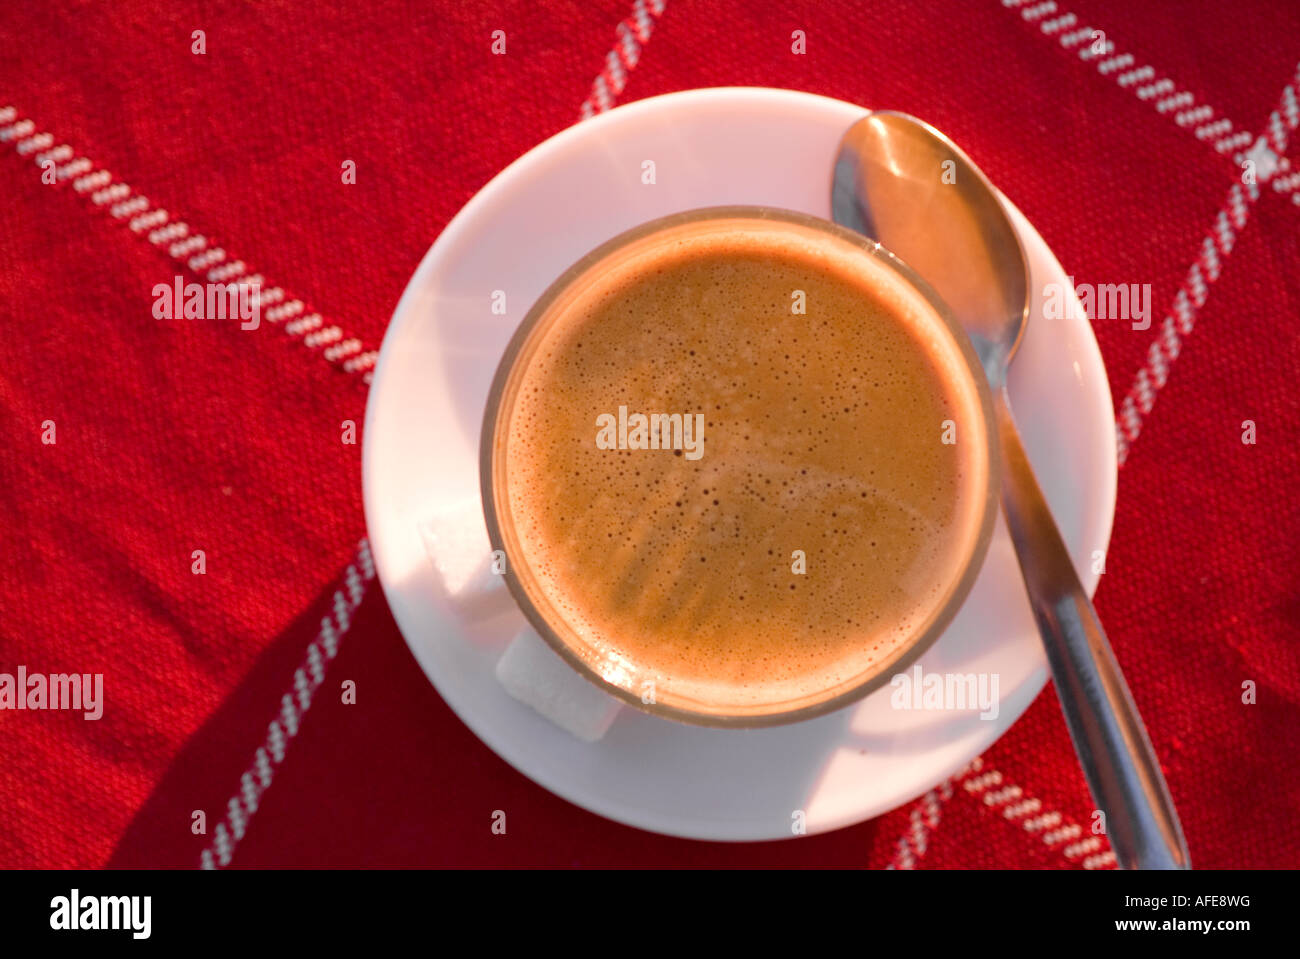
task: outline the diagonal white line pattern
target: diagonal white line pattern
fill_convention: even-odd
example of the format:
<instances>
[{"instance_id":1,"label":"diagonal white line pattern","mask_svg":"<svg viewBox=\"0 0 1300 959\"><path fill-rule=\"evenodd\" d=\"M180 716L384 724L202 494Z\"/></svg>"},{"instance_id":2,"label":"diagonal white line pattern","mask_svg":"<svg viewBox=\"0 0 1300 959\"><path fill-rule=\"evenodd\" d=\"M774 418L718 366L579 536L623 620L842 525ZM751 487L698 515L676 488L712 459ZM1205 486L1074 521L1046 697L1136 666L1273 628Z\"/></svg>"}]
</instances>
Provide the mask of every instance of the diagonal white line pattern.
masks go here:
<instances>
[{"instance_id":1,"label":"diagonal white line pattern","mask_svg":"<svg viewBox=\"0 0 1300 959\"><path fill-rule=\"evenodd\" d=\"M1020 825L1028 834L1036 837L1051 850L1060 853L1068 861L1085 869L1115 868L1116 859L1106 840L1100 835L1091 835L1078 823L1055 810L1046 810L1041 800L1026 793L1021 787L1007 782L1002 772L985 768L980 775L965 778L961 785L966 794L981 801L986 808L1000 813L1006 821Z\"/></svg>"},{"instance_id":2,"label":"diagonal white line pattern","mask_svg":"<svg viewBox=\"0 0 1300 959\"><path fill-rule=\"evenodd\" d=\"M586 119L610 109L626 86L628 72L634 68L639 61L642 49L649 40L654 28L656 19L662 15L666 6L666 0L635 0L631 14L616 26L616 42L606 56L605 65L593 81L591 92L580 106L580 119Z\"/></svg>"},{"instance_id":3,"label":"diagonal white line pattern","mask_svg":"<svg viewBox=\"0 0 1300 959\"><path fill-rule=\"evenodd\" d=\"M1000 0L1003 8L1018 9L1025 22L1037 23L1044 36L1056 37L1062 48L1074 52L1081 61L1094 64L1100 75L1113 78L1120 87L1130 91L1141 101L1151 103L1160 114L1170 116L1179 127L1191 130L1198 140L1210 143L1219 154L1228 154L1241 149L1255 139L1249 132L1235 129L1233 122L1208 105L1198 103L1194 95L1148 65L1140 65L1132 54L1119 52L1105 31L1088 25L1053 1L1033 3L1028 0Z\"/></svg>"},{"instance_id":4,"label":"diagonal white line pattern","mask_svg":"<svg viewBox=\"0 0 1300 959\"><path fill-rule=\"evenodd\" d=\"M982 757L977 757L966 768L929 791L916 802L910 811L908 828L896 842L894 855L885 868L889 870L914 870L918 861L927 851L929 835L938 825L942 816L942 806L952 797L954 786L981 769L983 762Z\"/></svg>"},{"instance_id":5,"label":"diagonal white line pattern","mask_svg":"<svg viewBox=\"0 0 1300 959\"><path fill-rule=\"evenodd\" d=\"M1141 431L1144 419L1153 407L1157 393L1167 382L1171 365L1181 352L1184 337L1191 333L1198 313L1207 299L1209 286L1220 277L1223 261L1230 253L1260 193L1257 185L1234 184L1230 189L1224 206L1216 215L1213 226L1203 240L1199 256L1191 265L1175 297L1170 311L1163 319L1159 333L1148 349L1147 359L1121 403L1117 418L1118 459L1121 466L1126 462L1131 446Z\"/></svg>"},{"instance_id":6,"label":"diagonal white line pattern","mask_svg":"<svg viewBox=\"0 0 1300 959\"><path fill-rule=\"evenodd\" d=\"M1283 176L1276 177L1272 182L1272 189L1280 195L1289 195L1293 204L1300 207L1300 171L1292 171Z\"/></svg>"},{"instance_id":7,"label":"diagonal white line pattern","mask_svg":"<svg viewBox=\"0 0 1300 959\"><path fill-rule=\"evenodd\" d=\"M1256 160L1257 178L1253 183L1234 183L1202 242L1198 257L1190 266L1155 339L1149 347L1146 361L1121 403L1117 417L1119 462L1122 466L1154 403L1157 392L1167 383L1170 367L1181 353L1184 338L1191 333L1199 311L1206 301L1209 288L1220 276L1222 268L1261 193L1260 185L1269 181L1287 162L1284 156L1292 134L1300 123L1300 110L1296 106L1296 88L1300 83L1300 67L1298 63L1295 79L1285 86L1267 125L1269 133L1258 141L1248 154Z\"/></svg>"},{"instance_id":8,"label":"diagonal white line pattern","mask_svg":"<svg viewBox=\"0 0 1300 959\"><path fill-rule=\"evenodd\" d=\"M1113 75L1120 87L1132 90L1139 100L1153 103L1158 113L1172 116L1178 126L1191 129L1198 140L1209 142L1220 155L1229 156L1238 170L1245 160L1263 161L1258 182L1263 183L1276 174L1288 173L1292 166L1282 154L1285 130L1294 130L1300 111L1300 64L1284 89L1279 107L1269 117L1266 134L1258 138L1209 106L1196 103L1195 95L1181 88L1168 76L1157 79L1158 73L1150 66L1133 67L1137 60L1130 54L1117 54L1115 44L1100 29L1082 25L1077 15L1065 11L1053 0L1032 4L1027 0L1001 0L1002 7L1019 10L1025 22L1038 22L1042 34L1056 37L1064 49L1076 49L1081 62L1094 62L1099 73L1104 76ZM1274 192L1290 196L1292 204L1300 208L1300 174L1287 177L1277 176L1273 181Z\"/></svg>"},{"instance_id":9,"label":"diagonal white line pattern","mask_svg":"<svg viewBox=\"0 0 1300 959\"><path fill-rule=\"evenodd\" d=\"M37 133L33 121L19 118L14 106L0 107L0 143L11 143L19 156L31 158L41 170L54 169L57 184L71 183L74 191L88 199L95 208L106 209L113 218L164 251L182 267L212 283L240 284L259 287L264 320L272 324L283 324L282 329L342 371L359 374L368 384L378 353L365 348L359 339L347 336L338 325L331 324L283 288L267 283L266 278L204 235L193 232L189 226L86 157L77 156L68 144L56 145L50 133Z\"/></svg>"},{"instance_id":10,"label":"diagonal white line pattern","mask_svg":"<svg viewBox=\"0 0 1300 959\"><path fill-rule=\"evenodd\" d=\"M1117 860L1103 837L1087 834L1082 826L1057 811L1045 809L1041 800L1028 794L1019 786L1008 783L1002 772L988 768L983 757L976 757L966 768L920 798L909 813L909 826L896 843L894 856L885 868L889 870L915 870L919 860L927 851L931 832L940 824L942 807L959 788L964 795L979 799L987 809L999 812L1006 821L1020 825L1027 833L1040 839L1048 849L1061 853L1068 862L1086 869L1114 868Z\"/></svg>"},{"instance_id":11,"label":"diagonal white line pattern","mask_svg":"<svg viewBox=\"0 0 1300 959\"><path fill-rule=\"evenodd\" d=\"M270 722L264 743L257 748L252 761L241 777L239 791L228 799L226 816L215 827L211 841L200 855L200 868L213 869L229 865L235 847L245 834L249 822L258 809L261 796L271 785L275 770L285 757L288 744L296 735L331 662L336 657L341 639L346 633L375 573L368 540L364 539L359 542L355 559L345 570L342 583L333 596L332 610L322 619L318 634L308 645L301 663L294 673L292 690L282 696L279 716Z\"/></svg>"}]
</instances>

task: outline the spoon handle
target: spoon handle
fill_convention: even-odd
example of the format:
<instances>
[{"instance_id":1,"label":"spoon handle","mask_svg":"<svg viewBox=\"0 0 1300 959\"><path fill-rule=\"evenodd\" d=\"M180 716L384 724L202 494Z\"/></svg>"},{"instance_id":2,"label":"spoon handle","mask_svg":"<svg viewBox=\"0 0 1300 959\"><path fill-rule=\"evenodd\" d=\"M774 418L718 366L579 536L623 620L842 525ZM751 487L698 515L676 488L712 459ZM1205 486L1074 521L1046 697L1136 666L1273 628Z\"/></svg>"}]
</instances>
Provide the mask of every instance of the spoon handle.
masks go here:
<instances>
[{"instance_id":1,"label":"spoon handle","mask_svg":"<svg viewBox=\"0 0 1300 959\"><path fill-rule=\"evenodd\" d=\"M1177 815L1149 739L1093 605L1084 590L1030 466L1002 388L994 393L1003 473L1001 500L1067 725L1095 802L1105 815L1104 828L1121 869L1189 869L1190 861Z\"/></svg>"}]
</instances>

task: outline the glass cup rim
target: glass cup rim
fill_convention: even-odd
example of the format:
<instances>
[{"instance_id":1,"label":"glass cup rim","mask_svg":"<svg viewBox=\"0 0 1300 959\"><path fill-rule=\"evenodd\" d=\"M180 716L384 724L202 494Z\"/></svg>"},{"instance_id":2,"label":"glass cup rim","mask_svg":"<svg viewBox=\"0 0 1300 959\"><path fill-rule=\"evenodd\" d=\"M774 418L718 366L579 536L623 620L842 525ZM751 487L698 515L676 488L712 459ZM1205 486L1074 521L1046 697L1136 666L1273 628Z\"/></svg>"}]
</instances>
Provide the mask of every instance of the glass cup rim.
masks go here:
<instances>
[{"instance_id":1,"label":"glass cup rim","mask_svg":"<svg viewBox=\"0 0 1300 959\"><path fill-rule=\"evenodd\" d=\"M781 725L817 717L851 705L884 686L892 677L912 666L941 636L966 601L987 555L997 514L1000 479L995 445L996 427L989 384L968 335L956 322L949 307L929 284L897 256L877 242L826 219L798 211L759 205L727 205L696 208L650 220L612 237L579 259L547 287L517 327L500 358L487 399L481 434L479 464L482 505L491 549L505 556L503 579L522 613L539 636L581 676L624 703L650 714L699 726L739 728ZM956 346L976 391L980 421L984 427L985 481L977 531L963 557L948 598L924 631L908 640L899 651L850 688L834 696L789 709L752 713L707 713L663 703L646 703L634 692L607 680L586 663L551 626L516 575L515 554L508 548L497 513L496 472L505 472L494 452L507 388L526 344L554 302L597 265L636 242L687 224L712 221L749 220L791 224L850 243L889 269L933 309Z\"/></svg>"}]
</instances>

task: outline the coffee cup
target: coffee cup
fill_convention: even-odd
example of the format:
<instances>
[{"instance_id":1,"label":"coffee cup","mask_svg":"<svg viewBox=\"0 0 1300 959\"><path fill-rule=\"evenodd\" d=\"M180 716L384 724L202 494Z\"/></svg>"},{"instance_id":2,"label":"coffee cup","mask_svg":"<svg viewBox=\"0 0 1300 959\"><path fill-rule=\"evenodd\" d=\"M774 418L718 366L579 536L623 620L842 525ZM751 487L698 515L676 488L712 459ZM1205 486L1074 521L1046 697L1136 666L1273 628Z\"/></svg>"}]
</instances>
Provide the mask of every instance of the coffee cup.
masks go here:
<instances>
[{"instance_id":1,"label":"coffee cup","mask_svg":"<svg viewBox=\"0 0 1300 959\"><path fill-rule=\"evenodd\" d=\"M764 726L807 719L845 706L887 683L935 642L969 593L990 543L998 498L989 386L968 339L934 291L898 258L856 233L807 214L761 207L716 207L675 214L626 231L582 258L552 284L523 319L500 362L488 397L479 451L482 503L495 566L533 629L574 671L623 702L664 718L712 726Z\"/></svg>"}]
</instances>

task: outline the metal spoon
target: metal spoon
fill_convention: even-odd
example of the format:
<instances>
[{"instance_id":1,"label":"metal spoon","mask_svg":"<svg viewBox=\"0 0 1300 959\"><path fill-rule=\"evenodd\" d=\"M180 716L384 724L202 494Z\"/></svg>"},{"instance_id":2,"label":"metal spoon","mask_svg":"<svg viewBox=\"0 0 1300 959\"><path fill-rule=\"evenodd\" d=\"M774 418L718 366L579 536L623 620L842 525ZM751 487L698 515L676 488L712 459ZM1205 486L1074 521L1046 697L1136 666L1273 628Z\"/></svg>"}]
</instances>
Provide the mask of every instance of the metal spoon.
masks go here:
<instances>
[{"instance_id":1,"label":"metal spoon","mask_svg":"<svg viewBox=\"0 0 1300 959\"><path fill-rule=\"evenodd\" d=\"M969 334L992 389L1002 472L1001 501L1070 734L1095 802L1105 815L1105 829L1121 868L1184 869L1191 865L1179 821L1148 737L1096 613L1083 588L1025 454L1008 403L1005 375L1029 319L1028 271L1023 249L993 187L964 153L936 129L906 114L878 111L855 123L842 138L833 176L832 206L835 222L865 234L898 255L934 287Z\"/></svg>"}]
</instances>

